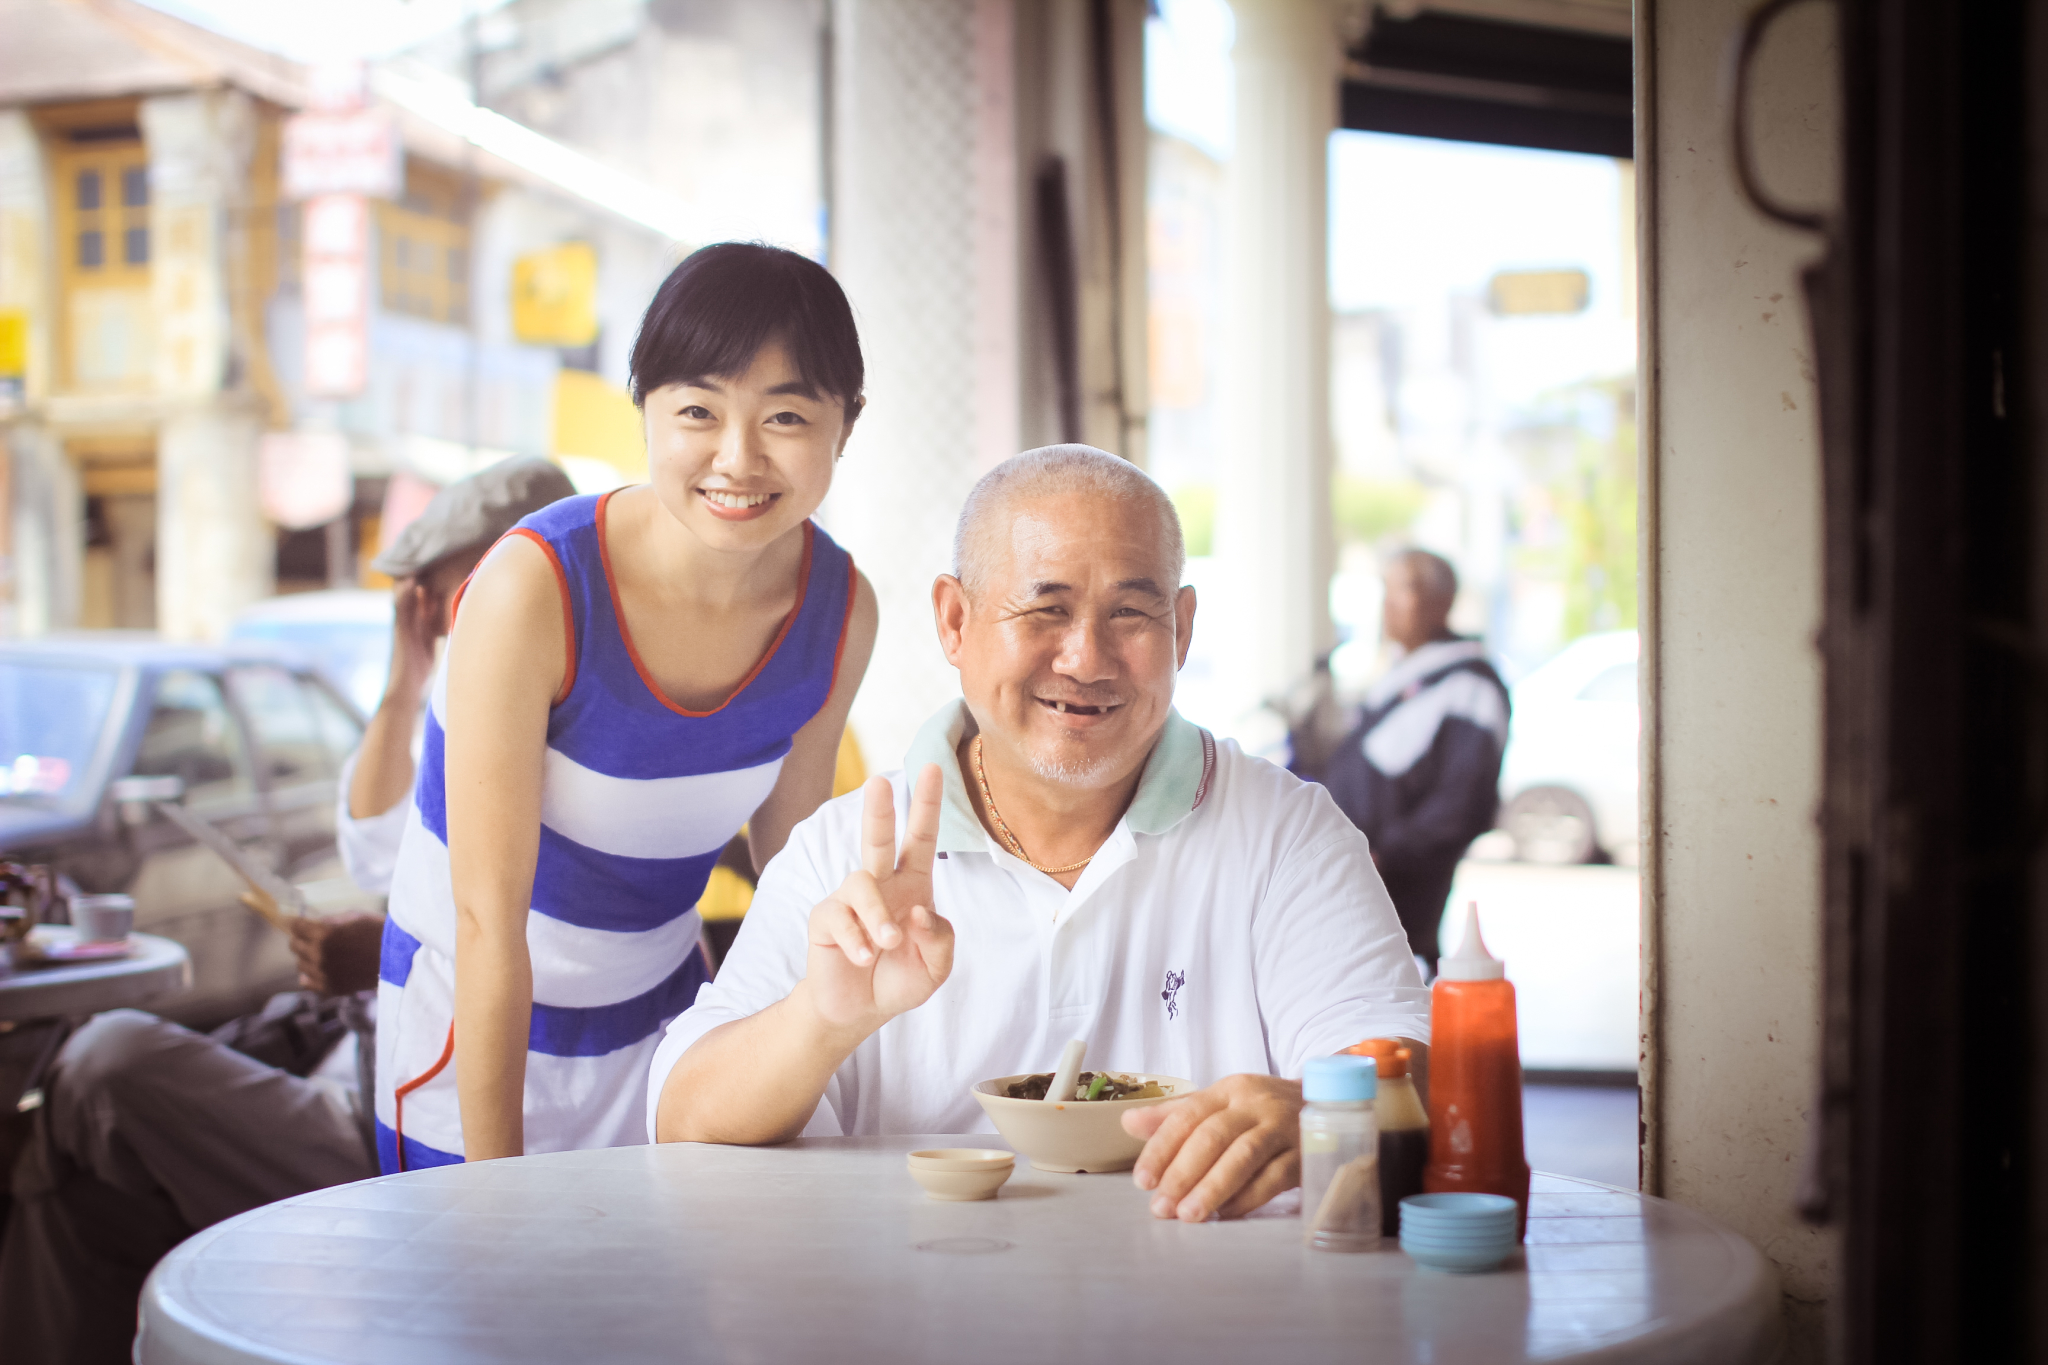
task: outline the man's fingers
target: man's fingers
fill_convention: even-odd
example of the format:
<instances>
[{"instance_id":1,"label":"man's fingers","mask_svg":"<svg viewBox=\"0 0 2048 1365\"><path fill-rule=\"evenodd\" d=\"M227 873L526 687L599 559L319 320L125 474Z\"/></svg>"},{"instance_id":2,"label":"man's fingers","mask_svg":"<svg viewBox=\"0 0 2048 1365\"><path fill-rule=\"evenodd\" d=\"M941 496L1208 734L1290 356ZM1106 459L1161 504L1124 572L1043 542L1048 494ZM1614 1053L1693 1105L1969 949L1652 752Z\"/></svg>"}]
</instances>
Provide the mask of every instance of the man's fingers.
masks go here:
<instances>
[{"instance_id":1,"label":"man's fingers","mask_svg":"<svg viewBox=\"0 0 2048 1365\"><path fill-rule=\"evenodd\" d=\"M1275 1159L1288 1153L1289 1145L1275 1129L1251 1127L1239 1133L1180 1201L1174 1212L1182 1221L1201 1222L1215 1215L1262 1172Z\"/></svg>"},{"instance_id":2,"label":"man's fingers","mask_svg":"<svg viewBox=\"0 0 2048 1365\"><path fill-rule=\"evenodd\" d=\"M1170 1112L1164 1105L1151 1105L1126 1111L1121 1117L1121 1124L1128 1135L1148 1141L1169 1116Z\"/></svg>"},{"instance_id":3,"label":"man's fingers","mask_svg":"<svg viewBox=\"0 0 2048 1365\"><path fill-rule=\"evenodd\" d=\"M1174 1216L1176 1209L1186 1209L1189 1197L1228 1153L1240 1135L1252 1130L1253 1122L1242 1110L1226 1109L1212 1115L1195 1128L1182 1143L1173 1161L1160 1175L1153 1202L1154 1213L1160 1216ZM1246 1170L1243 1177L1248 1179L1251 1172Z\"/></svg>"},{"instance_id":4,"label":"man's fingers","mask_svg":"<svg viewBox=\"0 0 2048 1365\"><path fill-rule=\"evenodd\" d=\"M949 977L954 955L955 936L951 923L927 906L917 906L910 914L910 933L931 980L940 985Z\"/></svg>"},{"instance_id":5,"label":"man's fingers","mask_svg":"<svg viewBox=\"0 0 2048 1365\"><path fill-rule=\"evenodd\" d=\"M896 865L900 870L929 875L933 869L943 793L943 776L937 764L926 764L917 774L913 788L904 845Z\"/></svg>"},{"instance_id":6,"label":"man's fingers","mask_svg":"<svg viewBox=\"0 0 2048 1365\"><path fill-rule=\"evenodd\" d=\"M887 904L876 879L865 871L850 875L840 889L840 898L859 919L868 939L880 950L887 951L899 947L904 941L903 931Z\"/></svg>"},{"instance_id":7,"label":"man's fingers","mask_svg":"<svg viewBox=\"0 0 2048 1365\"><path fill-rule=\"evenodd\" d=\"M846 903L835 901L820 907L813 915L810 928L810 942L813 947L838 948L850 962L862 967L872 966L876 959L876 952L865 931L857 914Z\"/></svg>"},{"instance_id":8,"label":"man's fingers","mask_svg":"<svg viewBox=\"0 0 2048 1365\"><path fill-rule=\"evenodd\" d=\"M1133 1174L1134 1182L1142 1189L1153 1189L1174 1160L1182 1143L1207 1117L1225 1106L1223 1101L1205 1090L1152 1108L1163 1114L1135 1164Z\"/></svg>"},{"instance_id":9,"label":"man's fingers","mask_svg":"<svg viewBox=\"0 0 2048 1365\"><path fill-rule=\"evenodd\" d=\"M1300 1183L1300 1155L1298 1147L1292 1147L1270 1160L1253 1179L1221 1206L1218 1212L1226 1220L1242 1217L1269 1202L1278 1195Z\"/></svg>"},{"instance_id":10,"label":"man's fingers","mask_svg":"<svg viewBox=\"0 0 2048 1365\"><path fill-rule=\"evenodd\" d=\"M862 828L862 867L872 878L886 877L896 867L895 815L893 789L886 778L878 775L867 782L864 789L864 810Z\"/></svg>"}]
</instances>

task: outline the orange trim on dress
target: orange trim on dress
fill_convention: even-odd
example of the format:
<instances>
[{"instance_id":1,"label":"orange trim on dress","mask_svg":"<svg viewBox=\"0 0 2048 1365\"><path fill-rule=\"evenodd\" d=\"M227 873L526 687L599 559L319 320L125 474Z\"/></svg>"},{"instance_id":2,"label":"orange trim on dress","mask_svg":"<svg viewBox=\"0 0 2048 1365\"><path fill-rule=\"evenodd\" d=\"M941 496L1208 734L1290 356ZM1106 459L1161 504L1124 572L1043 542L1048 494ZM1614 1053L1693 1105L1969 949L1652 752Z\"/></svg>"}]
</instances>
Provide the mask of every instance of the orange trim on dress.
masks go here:
<instances>
[{"instance_id":1,"label":"orange trim on dress","mask_svg":"<svg viewBox=\"0 0 2048 1365\"><path fill-rule=\"evenodd\" d=\"M507 537L516 536L528 539L544 553L555 576L561 601L565 634L565 676L560 691L551 704L558 707L565 702L574 686L577 670L577 654L571 591L563 568L552 546L539 534L530 528L516 527L507 533Z\"/></svg>"},{"instance_id":2,"label":"orange trim on dress","mask_svg":"<svg viewBox=\"0 0 2048 1365\"><path fill-rule=\"evenodd\" d=\"M412 1080L394 1088L394 1132L398 1172L403 1173L406 1169L403 1142L403 1102L407 1095L434 1079L452 1059L454 1040L454 1027L452 1021L444 1049L438 1060L428 1070Z\"/></svg>"},{"instance_id":3,"label":"orange trim on dress","mask_svg":"<svg viewBox=\"0 0 2048 1365\"><path fill-rule=\"evenodd\" d=\"M534 530L516 526L491 546L493 551L506 539L517 536L531 540L546 556L555 576L563 608L566 658L565 679L559 694L551 701L551 706L558 706L567 700L576 676L577 657L571 596L565 573L551 545ZM458 588L451 602L448 616L451 630L468 587L473 580L477 570L473 569Z\"/></svg>"},{"instance_id":4,"label":"orange trim on dress","mask_svg":"<svg viewBox=\"0 0 2048 1365\"><path fill-rule=\"evenodd\" d=\"M839 640L835 650L835 657L831 682L828 688L828 699L836 688L842 660L850 631L851 620L857 596L858 576L852 558L848 554L847 565L849 580L848 594Z\"/></svg>"},{"instance_id":5,"label":"orange trim on dress","mask_svg":"<svg viewBox=\"0 0 2048 1365\"><path fill-rule=\"evenodd\" d=\"M715 707L704 711L694 711L678 705L663 693L646 668L631 636L610 562L606 528L606 514L609 501L618 489L600 496L595 516L602 566L621 641L641 680L651 695L670 711L687 718L705 718L717 714L739 697L765 668L789 634L801 611L807 592L812 560L814 524L807 519L803 524L803 549L796 600L767 649L729 695Z\"/></svg>"}]
</instances>

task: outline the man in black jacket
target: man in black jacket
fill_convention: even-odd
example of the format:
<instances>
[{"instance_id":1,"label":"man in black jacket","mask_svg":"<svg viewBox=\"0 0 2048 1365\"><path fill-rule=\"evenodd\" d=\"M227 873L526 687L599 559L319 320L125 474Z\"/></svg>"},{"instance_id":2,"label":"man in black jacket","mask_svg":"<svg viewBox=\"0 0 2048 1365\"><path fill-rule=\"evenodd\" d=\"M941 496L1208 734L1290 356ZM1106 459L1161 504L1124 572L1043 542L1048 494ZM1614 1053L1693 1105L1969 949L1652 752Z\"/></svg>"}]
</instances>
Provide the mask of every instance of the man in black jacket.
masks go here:
<instances>
[{"instance_id":1,"label":"man in black jacket","mask_svg":"<svg viewBox=\"0 0 2048 1365\"><path fill-rule=\"evenodd\" d=\"M1411 549L1390 561L1385 571L1384 633L1404 651L1391 670L1366 693L1362 721L1332 753L1322 778L1341 808L1368 837L1378 869L1409 937L1411 947L1433 974L1439 953L1438 927L1458 863L1471 841L1494 825L1499 774L1508 731L1509 695L1478 641L1457 637L1447 622L1458 587L1454 568L1438 555Z\"/></svg>"}]
</instances>

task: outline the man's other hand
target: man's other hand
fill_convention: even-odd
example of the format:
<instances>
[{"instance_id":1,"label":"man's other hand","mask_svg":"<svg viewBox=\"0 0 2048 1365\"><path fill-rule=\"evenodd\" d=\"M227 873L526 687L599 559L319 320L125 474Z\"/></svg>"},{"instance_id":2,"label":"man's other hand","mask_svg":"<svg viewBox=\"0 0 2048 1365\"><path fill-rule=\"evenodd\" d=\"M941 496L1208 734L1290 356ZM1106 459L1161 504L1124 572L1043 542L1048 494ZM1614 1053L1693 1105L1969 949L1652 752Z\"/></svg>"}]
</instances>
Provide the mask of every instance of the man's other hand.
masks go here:
<instances>
[{"instance_id":1,"label":"man's other hand","mask_svg":"<svg viewBox=\"0 0 2048 1365\"><path fill-rule=\"evenodd\" d=\"M1234 1074L1186 1097L1124 1113L1122 1123L1129 1134L1147 1140L1133 1171L1137 1186L1154 1192L1151 1209L1155 1217L1201 1223L1213 1216L1238 1218L1300 1183L1299 1116L1303 1103L1301 1083L1269 1076Z\"/></svg>"},{"instance_id":2,"label":"man's other hand","mask_svg":"<svg viewBox=\"0 0 2048 1365\"><path fill-rule=\"evenodd\" d=\"M932 875L943 781L936 765L928 764L916 777L902 850L896 850L894 794L886 778L874 778L865 787L861 868L849 874L835 893L815 907L810 917L806 983L812 1003L822 1021L834 1029L870 1032L891 1018L924 1003L949 976L953 954L953 929L935 910Z\"/></svg>"},{"instance_id":3,"label":"man's other hand","mask_svg":"<svg viewBox=\"0 0 2048 1365\"><path fill-rule=\"evenodd\" d=\"M341 995L374 989L377 985L384 919L380 916L361 914L323 918L299 918L290 925L289 942L298 966L300 986L325 995Z\"/></svg>"}]
</instances>

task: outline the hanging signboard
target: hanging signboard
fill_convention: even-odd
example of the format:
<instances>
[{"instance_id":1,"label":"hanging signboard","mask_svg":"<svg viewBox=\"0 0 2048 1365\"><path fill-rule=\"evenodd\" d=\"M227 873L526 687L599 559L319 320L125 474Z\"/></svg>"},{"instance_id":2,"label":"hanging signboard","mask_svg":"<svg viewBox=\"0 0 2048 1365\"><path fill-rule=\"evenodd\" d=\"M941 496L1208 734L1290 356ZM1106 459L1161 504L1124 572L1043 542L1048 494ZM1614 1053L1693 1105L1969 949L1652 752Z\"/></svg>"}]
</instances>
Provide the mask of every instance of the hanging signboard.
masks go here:
<instances>
[{"instance_id":1,"label":"hanging signboard","mask_svg":"<svg viewBox=\"0 0 2048 1365\"><path fill-rule=\"evenodd\" d=\"M302 278L305 324L305 388L310 397L347 398L360 394L367 384L368 280L368 205L360 195L328 195L309 200L304 206L302 224Z\"/></svg>"},{"instance_id":2,"label":"hanging signboard","mask_svg":"<svg viewBox=\"0 0 2048 1365\"><path fill-rule=\"evenodd\" d=\"M352 194L378 198L397 198L403 187L402 147L396 124L386 110L372 109L349 112L299 114L286 121L282 143L282 189L288 198L305 199L320 195Z\"/></svg>"},{"instance_id":3,"label":"hanging signboard","mask_svg":"<svg viewBox=\"0 0 2048 1365\"><path fill-rule=\"evenodd\" d=\"M259 496L265 517L287 530L302 530L334 521L348 510L353 500L353 485L347 439L337 432L274 432L263 435L259 449Z\"/></svg>"}]
</instances>

